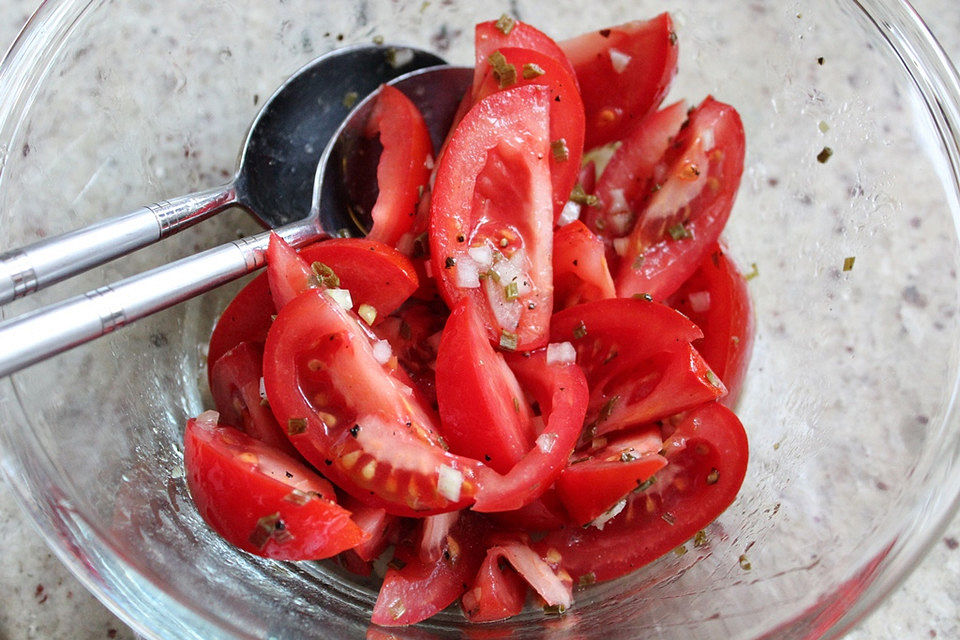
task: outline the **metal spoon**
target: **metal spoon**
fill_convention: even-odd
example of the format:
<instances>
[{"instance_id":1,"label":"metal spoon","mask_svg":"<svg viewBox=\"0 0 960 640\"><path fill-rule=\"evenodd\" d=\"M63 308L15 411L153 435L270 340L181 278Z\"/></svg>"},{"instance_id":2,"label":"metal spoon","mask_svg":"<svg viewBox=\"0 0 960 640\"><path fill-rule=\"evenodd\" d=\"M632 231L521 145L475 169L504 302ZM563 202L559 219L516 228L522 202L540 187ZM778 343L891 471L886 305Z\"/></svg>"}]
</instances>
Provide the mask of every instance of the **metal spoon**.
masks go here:
<instances>
[{"instance_id":1,"label":"metal spoon","mask_svg":"<svg viewBox=\"0 0 960 640\"><path fill-rule=\"evenodd\" d=\"M238 278L262 266L269 238L269 231L235 241L48 307L42 308L0 324L0 378L27 366L94 339L145 316L152 314ZM275 230L291 245L300 246L325 236L324 227L338 229L349 225L342 195L343 186L332 167L341 167L353 135L362 130L370 103L365 101L342 126L325 150L315 175L312 204L308 217ZM472 70L463 68L439 67L413 72L390 82L406 94L423 111L436 146L449 128L461 97L471 82ZM336 146L343 139L345 146Z\"/></svg>"},{"instance_id":2,"label":"metal spoon","mask_svg":"<svg viewBox=\"0 0 960 640\"><path fill-rule=\"evenodd\" d=\"M266 101L248 131L234 179L226 185L150 205L128 214L0 254L0 305L114 259L173 234L235 204L249 210L266 228L277 228L300 218L310 209L315 171L322 151L351 109L349 96L365 97L381 84L410 71L445 62L439 57L424 51L401 47L363 45L337 49L318 58L298 70Z\"/></svg>"}]
</instances>

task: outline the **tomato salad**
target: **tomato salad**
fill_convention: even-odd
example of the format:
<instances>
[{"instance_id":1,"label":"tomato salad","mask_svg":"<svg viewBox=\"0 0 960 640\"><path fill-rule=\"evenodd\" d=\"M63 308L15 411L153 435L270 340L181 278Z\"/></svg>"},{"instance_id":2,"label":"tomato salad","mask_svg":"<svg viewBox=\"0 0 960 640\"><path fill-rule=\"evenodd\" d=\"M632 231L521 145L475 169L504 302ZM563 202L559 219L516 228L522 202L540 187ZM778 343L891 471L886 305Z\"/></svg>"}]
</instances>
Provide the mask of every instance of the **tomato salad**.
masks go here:
<instances>
[{"instance_id":1,"label":"tomato salad","mask_svg":"<svg viewBox=\"0 0 960 640\"><path fill-rule=\"evenodd\" d=\"M476 25L476 73L446 141L435 159L422 115L398 89L383 87L366 133L384 147L377 172L378 195L367 239L330 239L296 251L273 235L267 254L268 268L238 294L219 319L209 344L209 380L217 408L189 421L185 434L186 479L200 514L228 541L250 553L279 560L335 559L349 571L369 576L376 560L390 558L371 620L380 625L416 624L457 601L470 622L499 621L521 612L532 592L539 605L561 612L573 603L573 587L618 577L658 558L698 533L734 501L744 477L748 453L744 429L732 410L749 360L753 329L746 285L718 239L733 205L743 168L744 133L737 111L709 96L693 108L679 102L660 108L676 70L678 41L668 13L650 20L609 27L561 43L510 17ZM601 145L610 159L602 168L589 159Z\"/></svg>"}]
</instances>

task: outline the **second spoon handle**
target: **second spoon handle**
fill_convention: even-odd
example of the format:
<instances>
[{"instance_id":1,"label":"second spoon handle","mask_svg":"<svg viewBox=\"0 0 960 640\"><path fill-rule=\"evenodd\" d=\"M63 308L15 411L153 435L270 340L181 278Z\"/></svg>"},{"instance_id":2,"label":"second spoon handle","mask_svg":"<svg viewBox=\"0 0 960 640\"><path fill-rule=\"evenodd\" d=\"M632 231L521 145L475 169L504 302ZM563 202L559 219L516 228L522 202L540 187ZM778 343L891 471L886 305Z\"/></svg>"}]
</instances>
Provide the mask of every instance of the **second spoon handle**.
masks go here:
<instances>
[{"instance_id":1,"label":"second spoon handle","mask_svg":"<svg viewBox=\"0 0 960 640\"><path fill-rule=\"evenodd\" d=\"M237 202L232 184L146 206L128 214L100 222L65 234L41 240L25 247L0 254L0 305L8 302L139 249L200 221Z\"/></svg>"}]
</instances>

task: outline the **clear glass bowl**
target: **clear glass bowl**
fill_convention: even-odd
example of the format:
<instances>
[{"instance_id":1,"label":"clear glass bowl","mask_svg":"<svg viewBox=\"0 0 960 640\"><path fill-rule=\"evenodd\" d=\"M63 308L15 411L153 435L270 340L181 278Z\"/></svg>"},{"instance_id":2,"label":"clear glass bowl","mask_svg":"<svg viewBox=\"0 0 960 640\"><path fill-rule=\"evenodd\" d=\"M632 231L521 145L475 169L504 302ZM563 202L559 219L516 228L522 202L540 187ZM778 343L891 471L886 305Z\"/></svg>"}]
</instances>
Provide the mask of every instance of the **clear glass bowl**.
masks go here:
<instances>
[{"instance_id":1,"label":"clear glass bowl","mask_svg":"<svg viewBox=\"0 0 960 640\"><path fill-rule=\"evenodd\" d=\"M742 495L707 531L709 545L669 555L629 577L582 591L566 617L545 619L538 610L484 630L485 637L617 638L644 637L807 638L838 635L874 607L909 571L940 531L960 495L960 430L955 409L958 365L958 194L960 99L956 77L935 41L906 4L879 0L773 3L675 1L667 7L676 14L682 67L672 93L696 101L710 92L740 109L748 136L747 170L726 237L740 263L759 274L750 283L758 324L755 353L739 412L752 440L752 458ZM470 62L473 23L509 11L560 38L661 11L662 2L603 2L463 1L170 0L114 2L68 0L43 4L0 68L0 244L6 249L153 201L224 182L234 170L239 145L259 103L292 71L328 49L378 36L435 50L453 62ZM375 593L323 566L267 563L232 549L204 526L188 497L181 469L181 426L205 406L203 343L236 284L138 323L97 342L0 381L2 465L20 501L56 553L95 594L143 635L157 638L352 637L365 635ZM254 226L241 212L229 212L179 237L1 310L4 318L249 232ZM474 637L452 611L396 637ZM816 161L825 145L835 152L826 164Z\"/></svg>"}]
</instances>

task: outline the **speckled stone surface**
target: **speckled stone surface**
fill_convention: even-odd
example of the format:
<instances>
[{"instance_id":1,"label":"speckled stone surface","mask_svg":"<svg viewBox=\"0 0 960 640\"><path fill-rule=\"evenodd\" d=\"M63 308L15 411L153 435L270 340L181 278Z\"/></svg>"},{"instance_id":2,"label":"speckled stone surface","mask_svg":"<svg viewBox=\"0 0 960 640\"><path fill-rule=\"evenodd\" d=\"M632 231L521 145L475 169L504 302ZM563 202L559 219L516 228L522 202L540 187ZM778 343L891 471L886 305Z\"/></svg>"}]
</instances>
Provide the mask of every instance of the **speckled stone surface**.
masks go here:
<instances>
[{"instance_id":1,"label":"speckled stone surface","mask_svg":"<svg viewBox=\"0 0 960 640\"><path fill-rule=\"evenodd\" d=\"M0 539L4 542L0 556L0 640L43 638L134 638L134 634L92 596L67 571L40 540L15 503L9 491L0 479ZM888 640L907 638L960 638L960 519L956 517L914 573L883 605L847 636L853 640ZM917 0L913 3L955 60L960 60L960 10L952 0ZM38 0L0 0L0 44L11 42Z\"/></svg>"}]
</instances>

